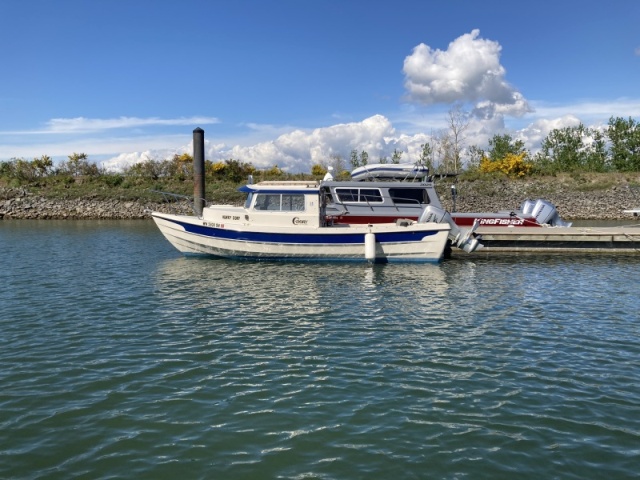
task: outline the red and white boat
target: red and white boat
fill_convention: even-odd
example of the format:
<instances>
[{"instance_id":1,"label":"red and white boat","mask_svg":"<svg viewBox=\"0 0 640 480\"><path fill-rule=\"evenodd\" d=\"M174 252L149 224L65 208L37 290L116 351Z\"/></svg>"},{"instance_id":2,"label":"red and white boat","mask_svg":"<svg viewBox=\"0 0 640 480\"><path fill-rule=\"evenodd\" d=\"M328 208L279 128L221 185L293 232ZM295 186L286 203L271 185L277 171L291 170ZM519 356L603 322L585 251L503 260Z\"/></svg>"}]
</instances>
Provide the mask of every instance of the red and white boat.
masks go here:
<instances>
[{"instance_id":1,"label":"red and white boat","mask_svg":"<svg viewBox=\"0 0 640 480\"><path fill-rule=\"evenodd\" d=\"M326 198L327 214L330 220L339 224L365 224L394 222L399 219L419 220L424 213L429 211L429 207L443 210L433 182L430 178L428 169L410 164L373 164L355 169L352 173L352 181L336 181L329 173L321 183L321 190ZM518 210L503 210L495 212L449 212L456 225L463 227L483 226L500 227L525 227L568 226L572 224L561 219L555 206L545 199L524 200Z\"/></svg>"}]
</instances>

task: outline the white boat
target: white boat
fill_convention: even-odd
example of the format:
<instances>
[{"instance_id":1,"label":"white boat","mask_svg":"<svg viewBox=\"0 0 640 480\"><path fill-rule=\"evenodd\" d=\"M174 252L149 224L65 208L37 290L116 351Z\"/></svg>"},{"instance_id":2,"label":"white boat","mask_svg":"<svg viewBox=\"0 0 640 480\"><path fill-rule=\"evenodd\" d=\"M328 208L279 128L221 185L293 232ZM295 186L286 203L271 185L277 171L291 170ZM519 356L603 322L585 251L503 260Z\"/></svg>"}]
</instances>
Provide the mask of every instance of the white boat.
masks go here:
<instances>
[{"instance_id":1,"label":"white boat","mask_svg":"<svg viewBox=\"0 0 640 480\"><path fill-rule=\"evenodd\" d=\"M362 223L392 222L400 218L418 220L426 207L443 208L433 182L429 180L427 167L417 167L412 164L373 164L353 170L350 181L334 180L331 174L321 183L331 200L327 208L327 213L335 223L345 223L349 224ZM495 227L518 227L571 226L560 217L554 205L543 199L523 201L518 210L503 210L495 212L450 212L451 217L457 226L464 228L473 228L474 224Z\"/></svg>"},{"instance_id":2,"label":"white boat","mask_svg":"<svg viewBox=\"0 0 640 480\"><path fill-rule=\"evenodd\" d=\"M640 214L640 208L638 209L634 209L624 210L623 213L630 214L631 214L634 216L639 216Z\"/></svg>"},{"instance_id":3,"label":"white boat","mask_svg":"<svg viewBox=\"0 0 640 480\"><path fill-rule=\"evenodd\" d=\"M327 220L327 199L318 182L291 181L287 182L263 182L239 188L248 194L244 206L213 205L202 208L202 216L152 212L152 217L162 233L172 245L185 254L201 254L232 258L282 260L356 260L380 263L409 261L422 262L438 262L443 258L449 242L468 252L475 250L479 244L472 230L461 231L448 219L445 211L432 209L426 212L417 220L401 219L388 223L364 224L338 224Z\"/></svg>"}]
</instances>

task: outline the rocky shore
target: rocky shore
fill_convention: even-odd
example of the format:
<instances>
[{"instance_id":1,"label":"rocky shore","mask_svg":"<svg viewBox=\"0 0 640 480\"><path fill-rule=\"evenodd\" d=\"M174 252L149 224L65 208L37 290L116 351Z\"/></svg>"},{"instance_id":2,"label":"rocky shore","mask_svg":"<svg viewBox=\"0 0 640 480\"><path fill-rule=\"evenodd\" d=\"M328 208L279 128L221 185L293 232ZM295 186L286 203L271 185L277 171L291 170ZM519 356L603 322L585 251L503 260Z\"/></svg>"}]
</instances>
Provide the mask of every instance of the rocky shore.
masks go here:
<instances>
[{"instance_id":1,"label":"rocky shore","mask_svg":"<svg viewBox=\"0 0 640 480\"><path fill-rule=\"evenodd\" d=\"M549 182L537 179L529 181L457 182L456 211L467 212L493 211L517 209L525 199L534 200L540 198L546 199L556 206L561 217L566 220L622 220L630 217L622 211L627 209L640 208L640 188L623 181L613 183L606 188L593 188L588 184L563 181ZM443 205L449 210L453 208L451 192L445 190L441 184L437 189Z\"/></svg>"},{"instance_id":2,"label":"rocky shore","mask_svg":"<svg viewBox=\"0 0 640 480\"><path fill-rule=\"evenodd\" d=\"M625 182L614 182L606 188L591 189L583 184L578 185L564 181L550 182L536 179L528 181L457 181L456 211L492 211L517 209L525 199L544 198L556 205L562 218L569 220L613 220L629 218L622 210L640 207L640 189ZM0 219L6 220L17 219L149 219L151 210L191 213L191 204L171 204L113 199L102 200L90 199L51 199L35 194L24 188L0 188ZM450 182L435 182L443 205L450 211L453 207Z\"/></svg>"}]
</instances>

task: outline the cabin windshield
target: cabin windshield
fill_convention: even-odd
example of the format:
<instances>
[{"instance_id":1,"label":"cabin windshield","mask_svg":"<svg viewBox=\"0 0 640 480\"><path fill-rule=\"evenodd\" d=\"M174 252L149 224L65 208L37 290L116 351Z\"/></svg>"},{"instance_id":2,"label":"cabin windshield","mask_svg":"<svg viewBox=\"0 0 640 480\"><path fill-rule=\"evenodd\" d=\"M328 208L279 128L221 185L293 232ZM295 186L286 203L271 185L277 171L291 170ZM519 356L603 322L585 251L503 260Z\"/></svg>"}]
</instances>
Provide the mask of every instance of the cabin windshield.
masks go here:
<instances>
[{"instance_id":1,"label":"cabin windshield","mask_svg":"<svg viewBox=\"0 0 640 480\"><path fill-rule=\"evenodd\" d=\"M254 206L255 210L276 211L305 211L305 205L304 194L255 193L256 198Z\"/></svg>"},{"instance_id":2,"label":"cabin windshield","mask_svg":"<svg viewBox=\"0 0 640 480\"><path fill-rule=\"evenodd\" d=\"M389 195L395 204L430 204L429 196L426 189L420 188L389 188Z\"/></svg>"}]
</instances>

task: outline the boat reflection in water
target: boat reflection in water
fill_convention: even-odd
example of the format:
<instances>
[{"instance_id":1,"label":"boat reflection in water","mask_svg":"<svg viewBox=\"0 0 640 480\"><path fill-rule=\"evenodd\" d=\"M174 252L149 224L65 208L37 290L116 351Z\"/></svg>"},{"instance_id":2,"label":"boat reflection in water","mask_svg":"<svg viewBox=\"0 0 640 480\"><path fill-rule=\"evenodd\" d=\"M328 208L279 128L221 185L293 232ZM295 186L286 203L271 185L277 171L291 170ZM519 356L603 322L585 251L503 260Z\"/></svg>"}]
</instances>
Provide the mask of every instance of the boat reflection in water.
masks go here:
<instances>
[{"instance_id":1,"label":"boat reflection in water","mask_svg":"<svg viewBox=\"0 0 640 480\"><path fill-rule=\"evenodd\" d=\"M326 317L352 319L370 316L375 318L396 312L401 304L407 317L446 317L454 306L451 297L452 291L460 292L472 302L476 302L475 269L474 261L453 261L438 265L426 264L376 265L349 263L241 262L231 260L194 257L180 257L160 262L156 275L156 294L164 312L199 311L201 317L267 320L292 319L322 320Z\"/></svg>"}]
</instances>

